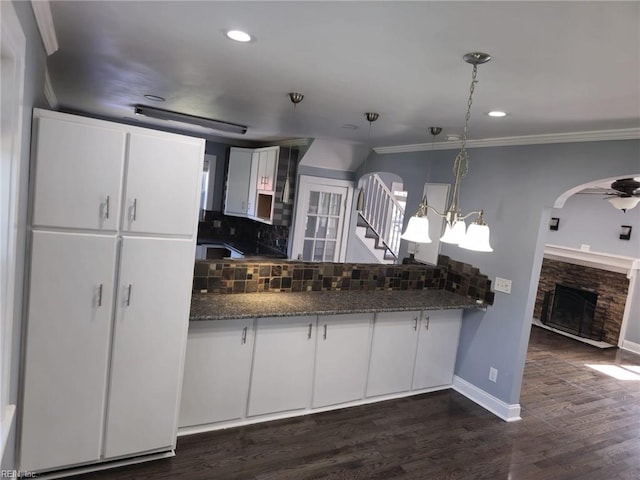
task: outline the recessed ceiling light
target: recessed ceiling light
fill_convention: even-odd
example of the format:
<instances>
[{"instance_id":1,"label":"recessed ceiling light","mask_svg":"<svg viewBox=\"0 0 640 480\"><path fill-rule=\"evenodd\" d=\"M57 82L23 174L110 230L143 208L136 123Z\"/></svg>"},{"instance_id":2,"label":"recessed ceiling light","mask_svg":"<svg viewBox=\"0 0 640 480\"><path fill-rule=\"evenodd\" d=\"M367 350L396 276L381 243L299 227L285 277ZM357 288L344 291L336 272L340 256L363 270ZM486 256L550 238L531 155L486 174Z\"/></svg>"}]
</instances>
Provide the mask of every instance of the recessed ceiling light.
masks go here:
<instances>
[{"instance_id":1,"label":"recessed ceiling light","mask_svg":"<svg viewBox=\"0 0 640 480\"><path fill-rule=\"evenodd\" d=\"M252 38L249 34L243 31L237 30L230 30L226 32L226 36L230 39L240 42L249 42L253 39Z\"/></svg>"},{"instance_id":2,"label":"recessed ceiling light","mask_svg":"<svg viewBox=\"0 0 640 480\"><path fill-rule=\"evenodd\" d=\"M488 115L492 117L498 117L496 118L502 117L504 117L508 114L506 112L500 111L491 111L487 113L489 114Z\"/></svg>"},{"instance_id":3,"label":"recessed ceiling light","mask_svg":"<svg viewBox=\"0 0 640 480\"><path fill-rule=\"evenodd\" d=\"M163 102L167 100L163 97L155 95L149 94L145 94L144 97L145 98L152 101Z\"/></svg>"}]
</instances>

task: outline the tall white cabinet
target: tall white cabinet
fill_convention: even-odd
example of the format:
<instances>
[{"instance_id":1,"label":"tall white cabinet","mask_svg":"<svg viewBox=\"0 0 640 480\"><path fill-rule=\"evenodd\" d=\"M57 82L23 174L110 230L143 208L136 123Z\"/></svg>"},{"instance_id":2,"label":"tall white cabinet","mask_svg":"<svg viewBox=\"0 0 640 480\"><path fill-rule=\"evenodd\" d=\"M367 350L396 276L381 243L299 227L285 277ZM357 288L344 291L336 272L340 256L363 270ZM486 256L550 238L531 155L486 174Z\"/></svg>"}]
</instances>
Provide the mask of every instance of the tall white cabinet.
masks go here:
<instances>
[{"instance_id":1,"label":"tall white cabinet","mask_svg":"<svg viewBox=\"0 0 640 480\"><path fill-rule=\"evenodd\" d=\"M42 110L34 110L31 260L29 281L20 442L20 469L31 471L49 471L127 457L171 451L175 444L193 271L204 141L199 139Z\"/></svg>"}]
</instances>

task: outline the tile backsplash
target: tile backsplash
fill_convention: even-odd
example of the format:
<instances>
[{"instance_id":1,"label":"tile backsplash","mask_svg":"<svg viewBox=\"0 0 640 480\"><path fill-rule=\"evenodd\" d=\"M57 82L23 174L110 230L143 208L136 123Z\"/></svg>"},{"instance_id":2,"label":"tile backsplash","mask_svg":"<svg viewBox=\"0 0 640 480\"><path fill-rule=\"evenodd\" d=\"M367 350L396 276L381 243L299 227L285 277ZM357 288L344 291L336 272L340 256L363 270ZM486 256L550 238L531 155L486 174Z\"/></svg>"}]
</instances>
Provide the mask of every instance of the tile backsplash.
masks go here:
<instances>
[{"instance_id":1,"label":"tile backsplash","mask_svg":"<svg viewBox=\"0 0 640 480\"><path fill-rule=\"evenodd\" d=\"M231 294L236 293L291 292L334 290L402 290L443 289L492 304L494 295L490 290L491 282L475 267L440 256L437 266L409 261L400 265L345 263L327 263L292 261L238 260L198 260L195 265L193 291L199 293Z\"/></svg>"}]
</instances>

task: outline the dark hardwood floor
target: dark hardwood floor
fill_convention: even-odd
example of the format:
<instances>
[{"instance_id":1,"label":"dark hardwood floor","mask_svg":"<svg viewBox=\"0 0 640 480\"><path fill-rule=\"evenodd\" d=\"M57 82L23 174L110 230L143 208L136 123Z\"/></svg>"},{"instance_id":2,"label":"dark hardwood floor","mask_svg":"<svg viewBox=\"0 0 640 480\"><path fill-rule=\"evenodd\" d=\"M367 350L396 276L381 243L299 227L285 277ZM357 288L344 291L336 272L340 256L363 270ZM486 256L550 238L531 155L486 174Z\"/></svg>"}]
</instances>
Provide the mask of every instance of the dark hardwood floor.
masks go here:
<instances>
[{"instance_id":1,"label":"dark hardwood floor","mask_svg":"<svg viewBox=\"0 0 640 480\"><path fill-rule=\"evenodd\" d=\"M592 364L623 367L634 366L639 377L640 356L613 349L601 350L533 326L521 397L522 420L514 423L504 422L456 392L446 391L291 419L178 438L177 457L75 477L75 480L102 480L210 479L227 480L395 479L590 480L640 480L640 380L619 380L586 366Z\"/></svg>"}]
</instances>

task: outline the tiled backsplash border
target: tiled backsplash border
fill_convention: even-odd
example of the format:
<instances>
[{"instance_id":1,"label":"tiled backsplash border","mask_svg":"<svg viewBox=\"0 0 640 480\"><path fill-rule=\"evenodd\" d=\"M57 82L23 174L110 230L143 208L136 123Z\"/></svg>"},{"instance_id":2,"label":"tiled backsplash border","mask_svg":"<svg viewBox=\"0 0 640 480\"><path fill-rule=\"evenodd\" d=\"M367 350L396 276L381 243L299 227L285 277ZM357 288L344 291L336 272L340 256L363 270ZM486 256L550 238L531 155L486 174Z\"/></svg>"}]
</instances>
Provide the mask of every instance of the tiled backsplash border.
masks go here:
<instances>
[{"instance_id":1,"label":"tiled backsplash border","mask_svg":"<svg viewBox=\"0 0 640 480\"><path fill-rule=\"evenodd\" d=\"M467 264L451 260L445 256L440 256L437 266L413 263L398 265L347 263L326 263L293 261L223 260L196 260L194 273L193 292L200 293L232 294L237 293L325 291L330 290L400 290L443 289L482 301L487 304L493 304L493 294L490 290L491 282L475 268Z\"/></svg>"}]
</instances>

